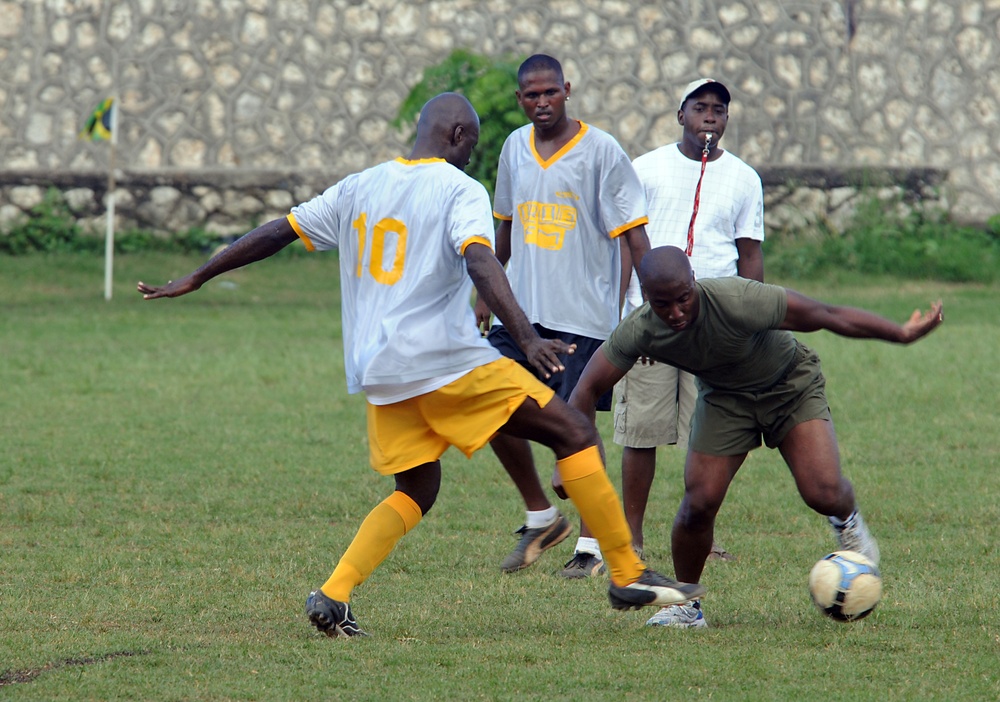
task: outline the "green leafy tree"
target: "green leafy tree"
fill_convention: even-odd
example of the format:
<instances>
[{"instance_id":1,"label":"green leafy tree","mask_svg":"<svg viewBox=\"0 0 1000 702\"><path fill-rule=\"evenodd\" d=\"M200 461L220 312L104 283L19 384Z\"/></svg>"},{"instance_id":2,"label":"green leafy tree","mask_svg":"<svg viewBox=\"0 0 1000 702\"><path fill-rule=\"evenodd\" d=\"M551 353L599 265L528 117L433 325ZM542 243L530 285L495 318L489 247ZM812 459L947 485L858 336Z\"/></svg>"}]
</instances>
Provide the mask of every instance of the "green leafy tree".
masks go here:
<instances>
[{"instance_id":1,"label":"green leafy tree","mask_svg":"<svg viewBox=\"0 0 1000 702\"><path fill-rule=\"evenodd\" d=\"M471 103L480 117L480 139L466 172L485 186L492 197L495 184L497 164L504 141L511 132L527 122L515 99L514 93L517 88L517 70L524 58L509 56L496 59L463 50L455 50L442 62L427 69L420 82L414 86L402 104L393 125L400 129L413 124L420 110L427 100L442 92L451 91L463 94Z\"/></svg>"}]
</instances>

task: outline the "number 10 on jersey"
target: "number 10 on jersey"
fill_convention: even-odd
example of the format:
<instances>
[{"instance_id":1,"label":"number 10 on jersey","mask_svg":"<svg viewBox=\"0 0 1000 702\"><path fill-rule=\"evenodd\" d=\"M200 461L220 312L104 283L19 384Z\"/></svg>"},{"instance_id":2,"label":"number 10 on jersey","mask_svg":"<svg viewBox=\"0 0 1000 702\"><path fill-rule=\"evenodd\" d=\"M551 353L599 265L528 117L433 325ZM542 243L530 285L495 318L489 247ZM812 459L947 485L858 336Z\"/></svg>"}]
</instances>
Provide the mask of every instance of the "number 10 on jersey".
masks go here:
<instances>
[{"instance_id":1,"label":"number 10 on jersey","mask_svg":"<svg viewBox=\"0 0 1000 702\"><path fill-rule=\"evenodd\" d=\"M407 238L407 229L405 223L393 218L383 218L376 223L371 232L370 250L368 269L376 282L387 285L393 285L401 279L403 272ZM358 259L356 274L358 278L362 277L364 269L364 260L369 237L366 213L362 213L351 223L358 234ZM395 236L395 251L391 268L387 270L384 266L384 254L388 235Z\"/></svg>"}]
</instances>

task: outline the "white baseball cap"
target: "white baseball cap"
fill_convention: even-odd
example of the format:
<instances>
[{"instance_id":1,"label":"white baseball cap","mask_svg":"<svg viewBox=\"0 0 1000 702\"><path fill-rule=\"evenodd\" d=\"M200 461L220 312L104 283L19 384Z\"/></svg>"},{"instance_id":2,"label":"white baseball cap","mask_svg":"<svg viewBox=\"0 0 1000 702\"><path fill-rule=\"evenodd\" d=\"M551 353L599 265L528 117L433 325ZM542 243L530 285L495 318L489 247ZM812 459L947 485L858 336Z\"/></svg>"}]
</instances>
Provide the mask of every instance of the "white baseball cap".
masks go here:
<instances>
[{"instance_id":1,"label":"white baseball cap","mask_svg":"<svg viewBox=\"0 0 1000 702\"><path fill-rule=\"evenodd\" d=\"M682 110L685 102L693 94L707 88L704 86L710 86L707 90L713 91L722 98L723 102L727 105L731 102L731 96L729 91L722 83L710 78L702 78L691 82L685 88L680 101L678 110Z\"/></svg>"}]
</instances>

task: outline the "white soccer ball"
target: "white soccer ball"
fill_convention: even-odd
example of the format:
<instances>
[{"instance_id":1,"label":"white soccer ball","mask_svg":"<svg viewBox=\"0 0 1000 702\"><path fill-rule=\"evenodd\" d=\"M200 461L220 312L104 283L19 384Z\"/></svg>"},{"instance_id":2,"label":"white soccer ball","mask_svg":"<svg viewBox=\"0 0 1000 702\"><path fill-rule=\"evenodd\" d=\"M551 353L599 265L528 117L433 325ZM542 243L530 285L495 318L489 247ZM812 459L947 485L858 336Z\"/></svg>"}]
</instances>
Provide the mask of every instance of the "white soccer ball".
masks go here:
<instances>
[{"instance_id":1,"label":"white soccer ball","mask_svg":"<svg viewBox=\"0 0 1000 702\"><path fill-rule=\"evenodd\" d=\"M882 591L882 580L878 567L864 555L853 551L837 551L826 556L814 565L809 575L809 588L813 601L824 614L838 621L853 621L863 618L872 612L881 599Z\"/></svg>"}]
</instances>

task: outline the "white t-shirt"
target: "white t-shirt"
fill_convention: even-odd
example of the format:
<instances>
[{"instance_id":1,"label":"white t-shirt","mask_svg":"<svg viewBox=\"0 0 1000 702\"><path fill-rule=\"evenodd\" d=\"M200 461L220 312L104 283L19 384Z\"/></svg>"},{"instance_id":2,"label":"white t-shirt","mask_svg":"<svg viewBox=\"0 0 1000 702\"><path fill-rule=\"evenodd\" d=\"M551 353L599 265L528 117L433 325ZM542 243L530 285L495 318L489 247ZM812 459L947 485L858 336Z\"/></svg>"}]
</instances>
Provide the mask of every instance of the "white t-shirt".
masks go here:
<instances>
[{"instance_id":1,"label":"white t-shirt","mask_svg":"<svg viewBox=\"0 0 1000 702\"><path fill-rule=\"evenodd\" d=\"M551 158L543 161L535 149L532 124L515 130L506 140L500 157L493 210L497 218L511 221L511 255L506 269L514 295L531 322L556 330L604 340L618 322L621 269L618 235L648 220L643 189L628 158L614 138L596 128L580 122L580 132Z\"/></svg>"},{"instance_id":2,"label":"white t-shirt","mask_svg":"<svg viewBox=\"0 0 1000 702\"><path fill-rule=\"evenodd\" d=\"M339 249L342 298L342 320L348 392L365 391L369 402L382 405L420 395L442 386L472 369L500 358L500 354L480 336L470 302L473 285L463 255L466 246L474 242L493 247L494 235L488 195L485 187L442 159L394 160L345 178L317 197L292 209L289 220L309 250Z\"/></svg>"},{"instance_id":3,"label":"white t-shirt","mask_svg":"<svg viewBox=\"0 0 1000 702\"><path fill-rule=\"evenodd\" d=\"M700 193L700 202L694 230L694 245L690 259L696 278L701 279L732 276L737 274L738 251L735 243L737 238L746 238L760 241L764 240L762 181L755 170L730 152L724 151L718 159L707 163ZM644 187L649 210L647 232L652 247L671 245L684 249L687 245L687 233L693 209L696 188L701 171L701 161L689 159L681 153L677 142L656 149L636 158L632 163ZM642 303L638 281L634 275L628 290L624 315Z\"/></svg>"}]
</instances>

